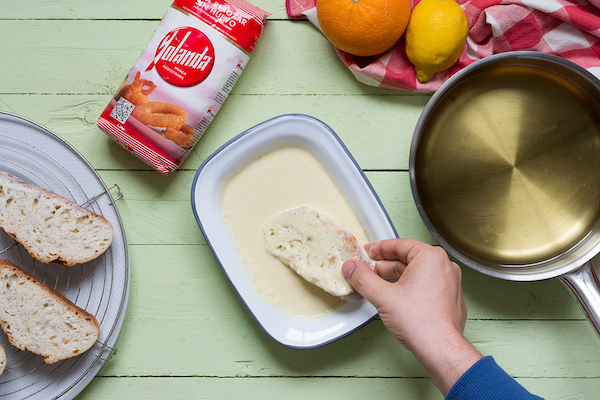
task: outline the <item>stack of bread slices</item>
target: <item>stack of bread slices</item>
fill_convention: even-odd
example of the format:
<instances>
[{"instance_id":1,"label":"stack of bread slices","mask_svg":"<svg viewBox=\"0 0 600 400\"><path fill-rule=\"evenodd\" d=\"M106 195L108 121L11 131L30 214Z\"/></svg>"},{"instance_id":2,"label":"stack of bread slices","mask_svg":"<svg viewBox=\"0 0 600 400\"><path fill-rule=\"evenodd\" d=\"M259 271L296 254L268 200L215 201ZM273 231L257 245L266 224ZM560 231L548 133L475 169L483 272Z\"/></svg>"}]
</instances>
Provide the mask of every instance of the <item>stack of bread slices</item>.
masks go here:
<instances>
[{"instance_id":1,"label":"stack of bread slices","mask_svg":"<svg viewBox=\"0 0 600 400\"><path fill-rule=\"evenodd\" d=\"M33 184L25 182L7 173L0 171L0 228L23 246L32 257L43 263L55 262L69 266L88 262L102 255L112 243L113 227L106 219L53 192ZM11 261L0 259L0 326L7 336L11 345L23 351L30 351L44 357L45 362L51 364L80 354L91 348L100 336L100 325L94 316L77 306L63 295L25 270L14 265ZM8 363L5 350L0 344L0 374Z\"/></svg>"}]
</instances>

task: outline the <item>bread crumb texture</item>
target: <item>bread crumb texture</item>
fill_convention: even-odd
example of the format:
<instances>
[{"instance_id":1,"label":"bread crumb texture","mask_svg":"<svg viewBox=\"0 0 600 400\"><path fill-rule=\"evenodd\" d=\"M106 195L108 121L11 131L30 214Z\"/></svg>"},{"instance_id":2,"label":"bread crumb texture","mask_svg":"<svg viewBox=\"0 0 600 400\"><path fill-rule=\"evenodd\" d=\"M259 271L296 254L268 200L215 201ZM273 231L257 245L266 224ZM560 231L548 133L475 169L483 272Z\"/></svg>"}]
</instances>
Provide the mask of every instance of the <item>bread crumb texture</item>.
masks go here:
<instances>
[{"instance_id":1,"label":"bread crumb texture","mask_svg":"<svg viewBox=\"0 0 600 400\"><path fill-rule=\"evenodd\" d=\"M114 232L111 224L104 218L50 191L35 185L24 182L15 177L0 171L0 227L9 235L25 247L31 256L44 263L56 262L69 266L90 261L98 257L106 251L112 242Z\"/></svg>"},{"instance_id":2,"label":"bread crumb texture","mask_svg":"<svg viewBox=\"0 0 600 400\"><path fill-rule=\"evenodd\" d=\"M266 225L264 232L267 249L306 280L335 296L343 297L354 293L354 290L343 275L342 266L345 261L355 259L366 260L368 257L352 233L345 230L343 226L329 215L311 206L304 205L279 213Z\"/></svg>"},{"instance_id":3,"label":"bread crumb texture","mask_svg":"<svg viewBox=\"0 0 600 400\"><path fill-rule=\"evenodd\" d=\"M100 327L95 317L77 306L57 291L25 271L15 266L7 260L0 260L0 325L8 337L11 344L21 350L27 350L45 357L45 362L51 364L80 354L91 348L98 339L100 332Z\"/></svg>"}]
</instances>

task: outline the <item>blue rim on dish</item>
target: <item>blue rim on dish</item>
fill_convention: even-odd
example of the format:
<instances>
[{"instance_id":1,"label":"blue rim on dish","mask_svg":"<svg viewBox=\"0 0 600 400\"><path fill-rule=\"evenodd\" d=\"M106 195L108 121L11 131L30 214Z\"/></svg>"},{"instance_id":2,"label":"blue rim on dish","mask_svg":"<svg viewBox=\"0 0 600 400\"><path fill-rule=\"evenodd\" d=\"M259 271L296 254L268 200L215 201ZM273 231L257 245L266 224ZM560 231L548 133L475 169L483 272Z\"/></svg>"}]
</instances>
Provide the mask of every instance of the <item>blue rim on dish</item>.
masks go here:
<instances>
[{"instance_id":1,"label":"blue rim on dish","mask_svg":"<svg viewBox=\"0 0 600 400\"><path fill-rule=\"evenodd\" d=\"M397 237L397 233L383 205L366 176L336 133L322 121L310 116L299 114L285 114L265 121L235 136L207 158L199 168L194 178L191 191L191 198L193 213L211 251L235 292L258 325L270 338L290 348L307 349L319 347L337 340L359 329L378 316L375 308L365 300L344 307L342 312L333 311L327 315L306 321L300 321L283 313L274 306L266 304L254 296L251 286L243 276L243 265L236 255L221 217L218 193L225 179L259 156L279 147L290 145L306 147L314 153L341 189L366 231L373 240Z\"/></svg>"}]
</instances>

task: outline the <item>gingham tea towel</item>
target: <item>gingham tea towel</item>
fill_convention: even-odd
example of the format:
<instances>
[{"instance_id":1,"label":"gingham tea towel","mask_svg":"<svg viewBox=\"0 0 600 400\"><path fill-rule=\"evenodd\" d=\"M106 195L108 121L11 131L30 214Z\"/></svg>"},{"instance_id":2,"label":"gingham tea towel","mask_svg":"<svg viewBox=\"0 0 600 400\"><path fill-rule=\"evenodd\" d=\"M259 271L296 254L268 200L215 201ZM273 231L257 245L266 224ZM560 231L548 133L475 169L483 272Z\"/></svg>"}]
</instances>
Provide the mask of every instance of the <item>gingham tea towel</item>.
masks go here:
<instances>
[{"instance_id":1,"label":"gingham tea towel","mask_svg":"<svg viewBox=\"0 0 600 400\"><path fill-rule=\"evenodd\" d=\"M423 92L433 92L438 88L451 76L459 70L479 59L497 53L520 50L537 51L557 55L579 64L593 74L600 78L600 0L457 0L463 9L469 22L469 31L465 47L457 63L447 70L439 72L428 82L422 84L418 81L414 67L407 58L404 47L404 37L389 51L379 56L369 57L356 57L336 49L337 54L359 81L368 85L401 90ZM317 27L316 0L286 0L287 13L292 18L300 18L304 16ZM421 0L412 0L414 6Z\"/></svg>"}]
</instances>

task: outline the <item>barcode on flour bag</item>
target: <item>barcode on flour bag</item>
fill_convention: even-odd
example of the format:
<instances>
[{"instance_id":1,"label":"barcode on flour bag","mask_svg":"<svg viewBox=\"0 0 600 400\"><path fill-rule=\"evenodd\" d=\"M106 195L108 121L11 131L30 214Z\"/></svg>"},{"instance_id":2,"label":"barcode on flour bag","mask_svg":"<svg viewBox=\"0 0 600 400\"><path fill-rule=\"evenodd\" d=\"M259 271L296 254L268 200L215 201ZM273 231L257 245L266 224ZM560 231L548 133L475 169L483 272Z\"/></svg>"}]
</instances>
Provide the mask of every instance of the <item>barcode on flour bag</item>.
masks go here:
<instances>
[{"instance_id":1,"label":"barcode on flour bag","mask_svg":"<svg viewBox=\"0 0 600 400\"><path fill-rule=\"evenodd\" d=\"M124 98L120 98L116 103L114 107L110 113L110 116L114 118L119 122L123 124L129 117L133 111L135 106Z\"/></svg>"},{"instance_id":2,"label":"barcode on flour bag","mask_svg":"<svg viewBox=\"0 0 600 400\"><path fill-rule=\"evenodd\" d=\"M175 0L161 21L145 49L98 120L98 126L109 136L123 147L157 170L165 174L177 169L208 128L243 71L258 42L268 13L244 0Z\"/></svg>"}]
</instances>

